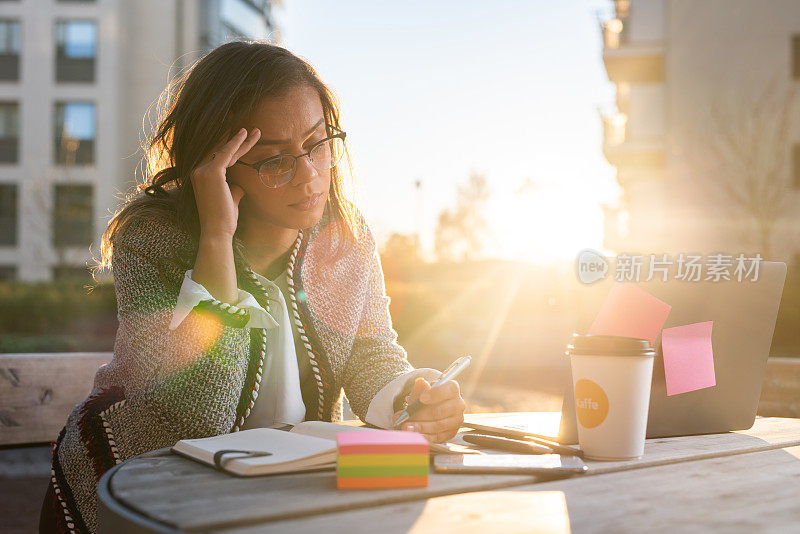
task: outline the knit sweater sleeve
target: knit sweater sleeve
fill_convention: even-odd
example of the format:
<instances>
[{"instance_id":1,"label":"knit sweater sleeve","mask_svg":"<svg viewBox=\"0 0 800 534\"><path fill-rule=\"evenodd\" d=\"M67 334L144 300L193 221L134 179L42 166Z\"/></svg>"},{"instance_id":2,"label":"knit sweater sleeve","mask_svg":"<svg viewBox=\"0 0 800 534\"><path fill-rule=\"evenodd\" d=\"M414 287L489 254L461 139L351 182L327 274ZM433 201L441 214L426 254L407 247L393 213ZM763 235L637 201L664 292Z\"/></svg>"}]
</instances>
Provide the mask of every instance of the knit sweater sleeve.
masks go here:
<instances>
[{"instance_id":1,"label":"knit sweater sleeve","mask_svg":"<svg viewBox=\"0 0 800 534\"><path fill-rule=\"evenodd\" d=\"M112 263L118 308L119 327L115 343L115 359L124 360L128 374L125 384L128 413L123 415L126 428L144 430L157 437L157 443L151 442L144 448L174 444L177 439L201 437L229 432L235 422L237 405L243 388L249 357L249 329L225 323L222 314L195 308L173 331L169 328L180 289L180 282L185 273L165 259L169 257L169 250L160 250L158 243L168 248L170 244L161 242L157 233L164 229L147 225L140 225L135 229L128 228L126 236L115 243ZM144 440L138 431L131 431L129 440Z\"/></svg>"},{"instance_id":2,"label":"knit sweater sleeve","mask_svg":"<svg viewBox=\"0 0 800 534\"><path fill-rule=\"evenodd\" d=\"M406 352L397 342L397 332L393 329L389 308L390 298L386 295L384 278L376 243L373 234L362 218L361 238L358 245L362 259L363 275L367 280L358 327L352 350L344 370L344 389L354 413L361 419L365 420L370 403L379 391L394 379L414 369L407 360Z\"/></svg>"}]
</instances>

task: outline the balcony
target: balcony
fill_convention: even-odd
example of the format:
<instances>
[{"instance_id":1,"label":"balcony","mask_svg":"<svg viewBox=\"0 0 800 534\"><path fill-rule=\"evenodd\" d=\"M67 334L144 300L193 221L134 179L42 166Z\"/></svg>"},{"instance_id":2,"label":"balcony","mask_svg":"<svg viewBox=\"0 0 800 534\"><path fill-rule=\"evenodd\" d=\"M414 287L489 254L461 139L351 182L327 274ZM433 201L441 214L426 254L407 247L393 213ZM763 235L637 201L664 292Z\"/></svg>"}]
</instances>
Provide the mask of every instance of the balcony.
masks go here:
<instances>
[{"instance_id":1,"label":"balcony","mask_svg":"<svg viewBox=\"0 0 800 534\"><path fill-rule=\"evenodd\" d=\"M630 12L630 0L614 0L614 10L616 17L624 19L629 16Z\"/></svg>"},{"instance_id":2,"label":"balcony","mask_svg":"<svg viewBox=\"0 0 800 534\"><path fill-rule=\"evenodd\" d=\"M664 144L662 138L630 139L627 134L628 116L622 113L601 114L604 135L603 146L603 151L606 158L611 165L620 168L640 168L645 169L657 167L663 167L665 160Z\"/></svg>"},{"instance_id":3,"label":"balcony","mask_svg":"<svg viewBox=\"0 0 800 534\"><path fill-rule=\"evenodd\" d=\"M644 168L663 167L665 163L665 153L662 143L654 141L643 141L639 142L628 142L618 145L604 145L603 151L606 158L611 165L618 168L622 167L627 168Z\"/></svg>"},{"instance_id":4,"label":"balcony","mask_svg":"<svg viewBox=\"0 0 800 534\"><path fill-rule=\"evenodd\" d=\"M663 82L664 76L664 53L662 41L635 41L630 39L628 17L618 17L600 23L603 39L603 59L609 80L615 83L646 83Z\"/></svg>"}]
</instances>

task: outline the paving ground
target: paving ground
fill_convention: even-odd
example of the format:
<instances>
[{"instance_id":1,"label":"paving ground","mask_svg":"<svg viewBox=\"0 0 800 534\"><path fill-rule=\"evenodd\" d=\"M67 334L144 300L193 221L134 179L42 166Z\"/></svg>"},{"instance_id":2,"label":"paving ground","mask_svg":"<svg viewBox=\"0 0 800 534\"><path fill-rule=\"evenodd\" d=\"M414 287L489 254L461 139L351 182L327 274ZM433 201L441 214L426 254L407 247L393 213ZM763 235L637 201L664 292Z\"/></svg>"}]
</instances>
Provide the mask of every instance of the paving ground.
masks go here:
<instances>
[{"instance_id":1,"label":"paving ground","mask_svg":"<svg viewBox=\"0 0 800 534\"><path fill-rule=\"evenodd\" d=\"M49 479L50 468L51 446L42 446L8 449L0 449L0 532L7 534L33 533L38 531L38 520L40 508Z\"/></svg>"}]
</instances>

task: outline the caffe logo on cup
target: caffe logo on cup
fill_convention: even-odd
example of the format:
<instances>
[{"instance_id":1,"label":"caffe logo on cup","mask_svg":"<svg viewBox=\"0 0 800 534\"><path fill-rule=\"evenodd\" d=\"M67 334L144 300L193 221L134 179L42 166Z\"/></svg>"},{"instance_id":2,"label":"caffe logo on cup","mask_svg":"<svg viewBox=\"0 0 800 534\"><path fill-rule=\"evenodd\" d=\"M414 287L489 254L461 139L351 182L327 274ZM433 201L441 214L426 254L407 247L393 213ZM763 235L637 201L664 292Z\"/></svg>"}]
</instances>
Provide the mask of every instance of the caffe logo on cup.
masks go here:
<instances>
[{"instance_id":1,"label":"caffe logo on cup","mask_svg":"<svg viewBox=\"0 0 800 534\"><path fill-rule=\"evenodd\" d=\"M574 391L575 395L577 419L584 428L594 428L601 424L607 416L609 408L609 403L607 395L599 385L592 381L585 379L579 379L575 384Z\"/></svg>"},{"instance_id":2,"label":"caffe logo on cup","mask_svg":"<svg viewBox=\"0 0 800 534\"><path fill-rule=\"evenodd\" d=\"M602 279L607 275L609 268L607 260L597 251L590 249L585 249L578 253L576 264L577 274L580 281L585 284L590 284Z\"/></svg>"}]
</instances>

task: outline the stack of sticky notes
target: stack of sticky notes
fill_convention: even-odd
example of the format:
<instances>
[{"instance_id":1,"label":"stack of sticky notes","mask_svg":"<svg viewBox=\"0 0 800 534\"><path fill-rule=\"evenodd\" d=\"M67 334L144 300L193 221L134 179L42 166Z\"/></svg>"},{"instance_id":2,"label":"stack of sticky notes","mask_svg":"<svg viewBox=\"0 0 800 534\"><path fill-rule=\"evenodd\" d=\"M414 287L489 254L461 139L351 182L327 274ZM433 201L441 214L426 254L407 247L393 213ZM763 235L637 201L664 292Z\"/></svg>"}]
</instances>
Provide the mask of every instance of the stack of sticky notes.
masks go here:
<instances>
[{"instance_id":1,"label":"stack of sticky notes","mask_svg":"<svg viewBox=\"0 0 800 534\"><path fill-rule=\"evenodd\" d=\"M401 431L370 430L366 431L340 432L336 435L338 450L337 473L337 487L341 489L423 487L428 485L429 455L429 446L427 441L420 433Z\"/></svg>"}]
</instances>

